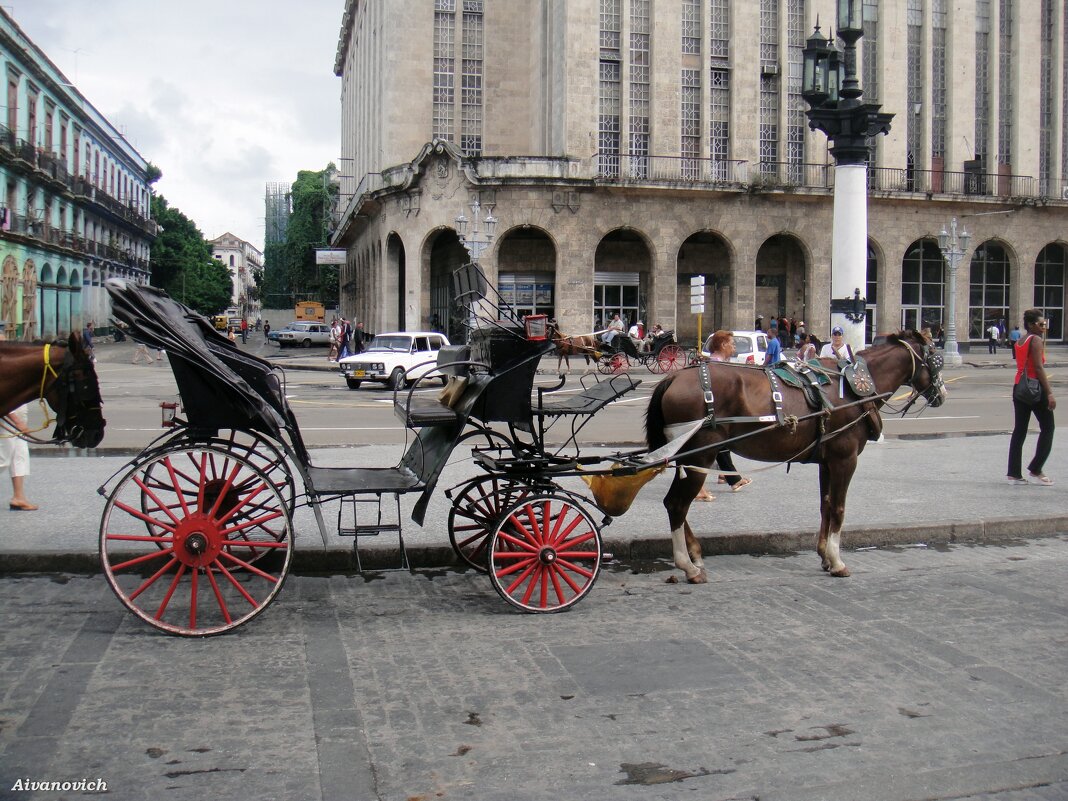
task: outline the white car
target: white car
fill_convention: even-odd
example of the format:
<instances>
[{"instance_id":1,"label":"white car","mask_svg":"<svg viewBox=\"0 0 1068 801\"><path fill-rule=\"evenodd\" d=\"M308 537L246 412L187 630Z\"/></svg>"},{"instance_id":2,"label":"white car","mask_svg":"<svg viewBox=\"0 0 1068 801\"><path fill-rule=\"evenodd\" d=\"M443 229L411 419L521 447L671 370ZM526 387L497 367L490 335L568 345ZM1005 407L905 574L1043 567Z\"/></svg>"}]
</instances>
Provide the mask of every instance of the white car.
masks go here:
<instances>
[{"instance_id":1,"label":"white car","mask_svg":"<svg viewBox=\"0 0 1068 801\"><path fill-rule=\"evenodd\" d=\"M444 383L446 377L436 370L437 351L451 344L443 334L432 332L395 332L376 335L362 353L339 360L339 368L349 389L358 389L365 380L386 384L390 389L396 390L426 376L441 378ZM418 365L423 366L411 370Z\"/></svg>"},{"instance_id":2,"label":"white car","mask_svg":"<svg viewBox=\"0 0 1068 801\"><path fill-rule=\"evenodd\" d=\"M736 354L731 358L732 363L764 365L768 347L768 337L764 331L732 331ZM704 345L702 353L706 357L710 356L712 336L709 336Z\"/></svg>"},{"instance_id":3,"label":"white car","mask_svg":"<svg viewBox=\"0 0 1068 801\"><path fill-rule=\"evenodd\" d=\"M279 331L277 341L280 347L301 347L308 348L313 345L326 346L330 345L330 327L322 323L295 321Z\"/></svg>"}]
</instances>

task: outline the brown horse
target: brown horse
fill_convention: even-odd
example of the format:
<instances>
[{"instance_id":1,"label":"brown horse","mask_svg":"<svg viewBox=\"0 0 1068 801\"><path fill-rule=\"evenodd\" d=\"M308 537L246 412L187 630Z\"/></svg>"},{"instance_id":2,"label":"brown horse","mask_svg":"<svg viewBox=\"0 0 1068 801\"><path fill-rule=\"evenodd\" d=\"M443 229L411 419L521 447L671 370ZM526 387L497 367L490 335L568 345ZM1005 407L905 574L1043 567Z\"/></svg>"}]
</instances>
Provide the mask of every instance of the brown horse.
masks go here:
<instances>
[{"instance_id":1,"label":"brown horse","mask_svg":"<svg viewBox=\"0 0 1068 801\"><path fill-rule=\"evenodd\" d=\"M556 347L558 359L557 371L560 372L561 365L566 363L568 372L570 372L570 364L569 360L571 356L582 356L588 369L592 360L594 364L599 356L599 348L601 344L595 334L576 335L568 336L561 333L555 322L550 322L549 329L552 340Z\"/></svg>"},{"instance_id":2,"label":"brown horse","mask_svg":"<svg viewBox=\"0 0 1068 801\"><path fill-rule=\"evenodd\" d=\"M102 440L106 422L102 415L102 405L97 377L90 354L84 349L80 332L72 332L66 344L59 342L49 345L0 342L0 417L30 401L45 400L56 414L56 426L51 443L56 444L67 441L78 448L94 447ZM0 436L6 435L7 431L0 431Z\"/></svg>"},{"instance_id":3,"label":"brown horse","mask_svg":"<svg viewBox=\"0 0 1068 801\"><path fill-rule=\"evenodd\" d=\"M889 336L887 343L859 352L874 382L875 395L864 403L841 378L837 364L827 358L820 361L831 382L820 389L831 407L822 413L810 410L801 389L781 383L782 424L777 421L770 380L763 369L715 361L708 365L709 392L703 387L699 369L686 369L662 381L652 395L646 417L646 439L651 450L661 447L672 437L671 425L706 420L684 446L677 460L680 466L664 501L670 520L674 560L692 584L707 582L699 544L685 518L723 442L732 452L761 462L815 462L819 465L821 524L817 548L824 570L837 577L850 575L840 556L840 541L847 490L866 442L881 432L880 406L904 383L915 390L909 405L920 395L933 407L942 405L947 394L941 377L942 359L926 336L910 330Z\"/></svg>"}]
</instances>

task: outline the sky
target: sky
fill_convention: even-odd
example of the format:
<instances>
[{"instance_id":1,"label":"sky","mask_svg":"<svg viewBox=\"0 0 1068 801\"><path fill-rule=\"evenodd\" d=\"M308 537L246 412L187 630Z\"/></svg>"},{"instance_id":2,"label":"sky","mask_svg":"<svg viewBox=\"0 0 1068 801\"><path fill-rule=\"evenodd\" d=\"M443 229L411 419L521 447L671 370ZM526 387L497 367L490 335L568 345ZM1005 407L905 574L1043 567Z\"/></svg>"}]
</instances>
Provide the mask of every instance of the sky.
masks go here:
<instances>
[{"instance_id":1,"label":"sky","mask_svg":"<svg viewBox=\"0 0 1068 801\"><path fill-rule=\"evenodd\" d=\"M298 3L275 0L92 0L0 0L24 32L144 157L163 171L153 189L192 220L209 240L228 231L263 250L266 182L294 182L299 169L320 170L339 157L341 80L332 73L345 0L304 0Z\"/></svg>"}]
</instances>

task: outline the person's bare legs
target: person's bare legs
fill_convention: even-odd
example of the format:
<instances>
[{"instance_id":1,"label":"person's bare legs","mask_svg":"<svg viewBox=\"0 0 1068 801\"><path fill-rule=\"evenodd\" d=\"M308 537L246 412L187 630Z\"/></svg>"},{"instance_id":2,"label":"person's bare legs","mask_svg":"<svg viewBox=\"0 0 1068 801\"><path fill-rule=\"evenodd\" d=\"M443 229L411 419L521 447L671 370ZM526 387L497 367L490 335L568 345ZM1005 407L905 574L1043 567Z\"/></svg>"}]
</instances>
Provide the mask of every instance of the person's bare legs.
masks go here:
<instances>
[{"instance_id":1,"label":"person's bare legs","mask_svg":"<svg viewBox=\"0 0 1068 801\"><path fill-rule=\"evenodd\" d=\"M25 493L25 476L11 476L13 491L11 505L23 510L30 511L38 509L38 507L30 502Z\"/></svg>"}]
</instances>

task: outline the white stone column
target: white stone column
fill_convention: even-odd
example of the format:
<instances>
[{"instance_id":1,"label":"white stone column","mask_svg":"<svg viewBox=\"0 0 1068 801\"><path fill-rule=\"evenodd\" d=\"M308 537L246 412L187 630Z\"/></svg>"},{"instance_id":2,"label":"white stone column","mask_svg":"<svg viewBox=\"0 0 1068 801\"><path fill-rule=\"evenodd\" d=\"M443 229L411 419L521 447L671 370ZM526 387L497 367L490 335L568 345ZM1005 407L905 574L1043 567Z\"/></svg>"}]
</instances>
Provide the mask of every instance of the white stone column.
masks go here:
<instances>
[{"instance_id":1,"label":"white stone column","mask_svg":"<svg viewBox=\"0 0 1068 801\"><path fill-rule=\"evenodd\" d=\"M831 302L853 297L858 287L862 298L866 296L867 233L867 195L866 180L867 170L864 164L840 164L835 166L835 183L833 205L833 229L831 279ZM841 326L844 332L844 340L855 351L863 349L865 328L863 321L853 323L842 312L831 312L831 326Z\"/></svg>"}]
</instances>

